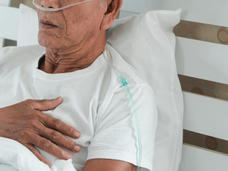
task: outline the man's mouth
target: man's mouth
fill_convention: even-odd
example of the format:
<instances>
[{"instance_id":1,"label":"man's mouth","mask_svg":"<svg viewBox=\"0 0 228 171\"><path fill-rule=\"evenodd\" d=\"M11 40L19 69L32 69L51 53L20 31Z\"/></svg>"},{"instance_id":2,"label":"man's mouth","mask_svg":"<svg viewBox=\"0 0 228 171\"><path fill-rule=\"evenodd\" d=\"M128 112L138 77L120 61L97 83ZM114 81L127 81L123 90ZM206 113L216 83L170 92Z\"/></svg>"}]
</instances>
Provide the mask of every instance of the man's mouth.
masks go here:
<instances>
[{"instance_id":1,"label":"man's mouth","mask_svg":"<svg viewBox=\"0 0 228 171\"><path fill-rule=\"evenodd\" d=\"M49 21L42 21L41 19L40 23L42 28L57 28L58 26Z\"/></svg>"}]
</instances>

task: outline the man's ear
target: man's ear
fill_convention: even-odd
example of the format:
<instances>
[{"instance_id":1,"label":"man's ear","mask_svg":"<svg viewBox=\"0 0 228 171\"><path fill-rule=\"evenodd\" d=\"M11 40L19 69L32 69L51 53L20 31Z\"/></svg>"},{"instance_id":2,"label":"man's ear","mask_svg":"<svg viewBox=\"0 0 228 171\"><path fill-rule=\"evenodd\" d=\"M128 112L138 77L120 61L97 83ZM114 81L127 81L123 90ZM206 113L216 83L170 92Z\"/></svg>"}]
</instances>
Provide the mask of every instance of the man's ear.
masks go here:
<instances>
[{"instance_id":1,"label":"man's ear","mask_svg":"<svg viewBox=\"0 0 228 171\"><path fill-rule=\"evenodd\" d=\"M121 7L122 7L123 1L124 0L107 0L104 2L102 2L107 4L104 4L104 5L106 9L101 25L101 29L104 30L106 30L110 28L113 22L116 18L119 12Z\"/></svg>"}]
</instances>

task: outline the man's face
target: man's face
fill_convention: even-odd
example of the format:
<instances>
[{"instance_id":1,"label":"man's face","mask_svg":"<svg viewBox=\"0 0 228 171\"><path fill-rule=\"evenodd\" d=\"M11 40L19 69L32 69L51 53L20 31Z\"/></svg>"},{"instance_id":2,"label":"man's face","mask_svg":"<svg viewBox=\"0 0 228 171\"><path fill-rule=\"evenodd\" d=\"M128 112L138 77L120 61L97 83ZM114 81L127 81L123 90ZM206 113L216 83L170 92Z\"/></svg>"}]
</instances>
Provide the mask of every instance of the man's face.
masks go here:
<instances>
[{"instance_id":1,"label":"man's face","mask_svg":"<svg viewBox=\"0 0 228 171\"><path fill-rule=\"evenodd\" d=\"M64 10L56 12L49 12L38 10L39 24L39 44L47 48L56 49L64 49L77 46L81 46L94 39L99 35L100 31L100 25L102 21L105 11L101 7L101 0L93 0L83 4L68 8ZM64 6L60 4L68 4L81 1L83 0L40 0L40 2L44 7L57 8Z\"/></svg>"}]
</instances>

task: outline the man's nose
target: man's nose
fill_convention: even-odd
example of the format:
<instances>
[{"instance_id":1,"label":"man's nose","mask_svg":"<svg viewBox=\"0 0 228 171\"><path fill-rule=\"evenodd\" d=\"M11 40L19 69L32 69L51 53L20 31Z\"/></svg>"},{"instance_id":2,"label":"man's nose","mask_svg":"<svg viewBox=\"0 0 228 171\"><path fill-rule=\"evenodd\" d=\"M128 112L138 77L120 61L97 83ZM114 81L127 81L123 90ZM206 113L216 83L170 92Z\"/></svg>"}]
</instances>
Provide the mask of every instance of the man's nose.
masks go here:
<instances>
[{"instance_id":1,"label":"man's nose","mask_svg":"<svg viewBox=\"0 0 228 171\"><path fill-rule=\"evenodd\" d=\"M52 8L57 9L55 8L60 8L60 5L59 0L40 0L40 5L45 8Z\"/></svg>"}]
</instances>

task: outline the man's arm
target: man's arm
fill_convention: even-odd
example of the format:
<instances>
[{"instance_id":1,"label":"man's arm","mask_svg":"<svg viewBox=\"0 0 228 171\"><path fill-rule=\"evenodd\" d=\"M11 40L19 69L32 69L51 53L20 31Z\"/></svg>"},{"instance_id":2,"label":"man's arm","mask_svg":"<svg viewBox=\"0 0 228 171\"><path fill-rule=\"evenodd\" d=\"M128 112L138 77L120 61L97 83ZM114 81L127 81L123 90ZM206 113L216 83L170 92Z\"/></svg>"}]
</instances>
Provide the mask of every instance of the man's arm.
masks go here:
<instances>
[{"instance_id":1,"label":"man's arm","mask_svg":"<svg viewBox=\"0 0 228 171\"><path fill-rule=\"evenodd\" d=\"M101 159L95 159L91 160L88 160L83 170L84 171L136 171L137 169L137 167L130 163L118 160Z\"/></svg>"},{"instance_id":2,"label":"man's arm","mask_svg":"<svg viewBox=\"0 0 228 171\"><path fill-rule=\"evenodd\" d=\"M137 166L137 165L148 170L152 170L156 127L157 121L157 109L153 91L147 84L139 84L137 85L131 85L130 91L134 100L134 113L132 111L129 105L129 98L126 93L127 93L125 88L121 87L115 90L113 95L106 96L111 99L106 99L109 103L101 109L96 119L94 136L90 143L88 150L87 162L83 171L135 171ZM140 137L136 130L135 119L132 115L137 114ZM137 146L138 138L140 138L142 149ZM141 159L139 164L138 161L138 153L141 149Z\"/></svg>"},{"instance_id":3,"label":"man's arm","mask_svg":"<svg viewBox=\"0 0 228 171\"><path fill-rule=\"evenodd\" d=\"M12 139L19 142L25 146L36 155L38 159L51 166L50 162L39 153L35 146L59 158L64 159L68 159L72 157L69 153L65 151L58 146L59 145L68 149L74 152L79 152L74 148L78 146L71 140L65 137L64 135L67 135L73 138L77 138L81 135L76 129L72 127L57 119L43 113L42 111L52 110L58 106L62 103L62 99L59 98L54 100L27 100L17 104L11 106L0 108L0 137Z\"/></svg>"}]
</instances>

